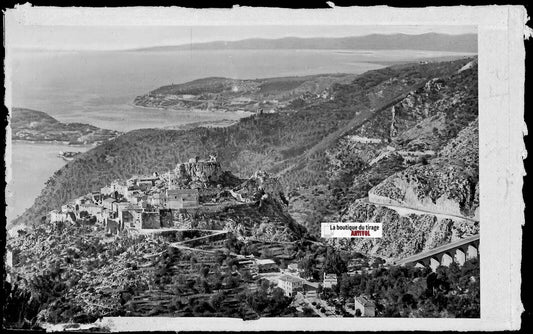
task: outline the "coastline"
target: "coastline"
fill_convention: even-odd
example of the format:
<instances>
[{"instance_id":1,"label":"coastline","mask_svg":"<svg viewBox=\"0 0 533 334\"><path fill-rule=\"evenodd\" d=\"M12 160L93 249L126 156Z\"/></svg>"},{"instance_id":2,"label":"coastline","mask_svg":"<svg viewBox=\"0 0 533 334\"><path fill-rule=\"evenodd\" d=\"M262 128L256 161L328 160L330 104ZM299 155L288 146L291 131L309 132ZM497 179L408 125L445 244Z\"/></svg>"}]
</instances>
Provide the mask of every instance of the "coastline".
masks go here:
<instances>
[{"instance_id":1,"label":"coastline","mask_svg":"<svg viewBox=\"0 0 533 334\"><path fill-rule=\"evenodd\" d=\"M178 125L172 125L164 127L161 129L170 130L188 130L193 129L199 127L228 127L233 125L239 122L239 119L234 120L226 119L221 119L223 120L211 121L206 121L190 123Z\"/></svg>"},{"instance_id":2,"label":"coastline","mask_svg":"<svg viewBox=\"0 0 533 334\"><path fill-rule=\"evenodd\" d=\"M241 114L245 115L244 117L250 116L256 113L245 111L231 111L219 109L209 109L211 110L203 109L197 109L193 108L185 109L179 109L159 107L154 107L139 105L133 103L129 103L130 106L137 108L147 109L151 109L155 111L166 111L173 112L196 113L201 113L208 114L206 113L227 114L229 113L234 114Z\"/></svg>"},{"instance_id":3,"label":"coastline","mask_svg":"<svg viewBox=\"0 0 533 334\"><path fill-rule=\"evenodd\" d=\"M13 143L27 144L44 145L62 145L74 147L95 147L99 145L97 143L83 144L71 144L70 142L64 141L51 140L49 141L39 141L27 140L15 139L11 139L12 144Z\"/></svg>"}]
</instances>

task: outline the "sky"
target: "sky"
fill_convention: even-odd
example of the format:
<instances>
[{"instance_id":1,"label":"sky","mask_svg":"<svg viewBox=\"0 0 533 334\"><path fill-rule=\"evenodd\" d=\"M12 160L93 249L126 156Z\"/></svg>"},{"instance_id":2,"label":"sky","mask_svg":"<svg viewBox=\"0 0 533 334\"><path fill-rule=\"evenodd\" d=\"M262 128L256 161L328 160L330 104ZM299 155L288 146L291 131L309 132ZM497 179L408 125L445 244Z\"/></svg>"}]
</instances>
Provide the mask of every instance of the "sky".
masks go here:
<instances>
[{"instance_id":1,"label":"sky","mask_svg":"<svg viewBox=\"0 0 533 334\"><path fill-rule=\"evenodd\" d=\"M336 37L359 36L371 34L391 34L395 33L418 34L433 32L451 34L477 33L476 26L323 26L179 26L48 26L26 25L12 22L5 27L5 43L7 48L27 48L59 50L114 50L158 46L176 45L214 41L231 41L252 38L267 38L271 39L287 37Z\"/></svg>"}]
</instances>

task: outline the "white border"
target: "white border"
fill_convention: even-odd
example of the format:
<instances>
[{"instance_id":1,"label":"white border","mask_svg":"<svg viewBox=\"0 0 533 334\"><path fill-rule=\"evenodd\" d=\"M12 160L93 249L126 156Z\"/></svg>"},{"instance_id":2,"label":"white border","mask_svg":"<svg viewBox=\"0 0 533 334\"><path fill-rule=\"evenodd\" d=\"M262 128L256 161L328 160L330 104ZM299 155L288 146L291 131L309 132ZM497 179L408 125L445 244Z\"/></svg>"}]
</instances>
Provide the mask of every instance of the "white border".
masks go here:
<instances>
[{"instance_id":1,"label":"white border","mask_svg":"<svg viewBox=\"0 0 533 334\"><path fill-rule=\"evenodd\" d=\"M209 318L124 318L103 321L114 330L247 330L251 331L278 330L503 330L519 329L522 309L520 298L521 226L524 222L522 192L522 177L525 173L522 162L525 151L523 136L526 130L523 120L524 72L524 56L523 39L527 17L525 8L517 6L452 7L434 7L405 9L389 8L384 6L340 8L317 10L296 10L238 7L231 9L214 9L208 10L154 7L114 8L71 8L33 7L27 4L6 12L5 25L12 20L19 23L34 25L265 25L477 25L479 34L479 106L480 166L481 240L480 244L481 264L481 319L377 319L322 318L318 319L290 318L264 318L254 321L243 321L239 319Z\"/></svg>"}]
</instances>

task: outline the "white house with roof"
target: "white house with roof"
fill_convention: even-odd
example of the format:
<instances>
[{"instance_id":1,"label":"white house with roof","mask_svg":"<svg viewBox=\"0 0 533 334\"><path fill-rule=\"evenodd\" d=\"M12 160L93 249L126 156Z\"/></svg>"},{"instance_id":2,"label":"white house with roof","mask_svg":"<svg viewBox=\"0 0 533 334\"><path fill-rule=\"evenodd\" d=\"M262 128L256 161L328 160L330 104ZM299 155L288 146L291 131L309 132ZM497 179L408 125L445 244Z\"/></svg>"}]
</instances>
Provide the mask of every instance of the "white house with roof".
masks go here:
<instances>
[{"instance_id":1,"label":"white house with roof","mask_svg":"<svg viewBox=\"0 0 533 334\"><path fill-rule=\"evenodd\" d=\"M287 270L296 275L298 275L299 271L298 268L298 264L296 263L291 263L287 265Z\"/></svg>"},{"instance_id":2,"label":"white house with roof","mask_svg":"<svg viewBox=\"0 0 533 334\"><path fill-rule=\"evenodd\" d=\"M285 295L289 297L294 296L297 292L302 290L303 288L303 280L299 278L293 276L287 275L283 275L278 278L278 287L280 288L284 291Z\"/></svg>"},{"instance_id":3,"label":"white house with roof","mask_svg":"<svg viewBox=\"0 0 533 334\"><path fill-rule=\"evenodd\" d=\"M334 273L324 273L323 286L324 288L328 288L332 289L334 285L336 285L338 284L337 279L337 275Z\"/></svg>"}]
</instances>

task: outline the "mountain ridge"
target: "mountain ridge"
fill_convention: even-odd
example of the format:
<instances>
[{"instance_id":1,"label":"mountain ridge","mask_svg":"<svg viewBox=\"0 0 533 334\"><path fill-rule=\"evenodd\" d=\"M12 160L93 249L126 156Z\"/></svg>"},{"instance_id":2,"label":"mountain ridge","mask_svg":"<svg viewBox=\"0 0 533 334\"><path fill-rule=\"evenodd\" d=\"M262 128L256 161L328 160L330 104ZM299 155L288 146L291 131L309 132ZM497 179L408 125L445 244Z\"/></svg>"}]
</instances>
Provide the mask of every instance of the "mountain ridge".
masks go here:
<instances>
[{"instance_id":1,"label":"mountain ridge","mask_svg":"<svg viewBox=\"0 0 533 334\"><path fill-rule=\"evenodd\" d=\"M142 48L130 49L127 51L156 51L189 50L194 49L198 50L235 49L316 49L375 50L416 50L439 51L469 52L473 53L477 52L477 34L469 34L453 35L434 33L428 33L419 35L399 34L392 34L388 35L380 34L375 34L360 36L329 38L325 37L315 38L286 37L277 39L270 39L256 38L233 41L216 41L199 43L164 46L157 46Z\"/></svg>"},{"instance_id":2,"label":"mountain ridge","mask_svg":"<svg viewBox=\"0 0 533 334\"><path fill-rule=\"evenodd\" d=\"M477 67L458 72L473 59L461 59L455 61L397 66L367 72L346 83L333 84L331 88L333 99L314 104L303 103L291 111L268 114L258 114L242 119L235 125L219 129L198 128L187 130L152 130L132 131L86 152L54 174L32 207L13 224L32 225L38 224L46 213L70 199L98 188L115 179L157 171L163 172L190 157L214 154L238 177L248 176L259 169L274 174L289 167L281 182L289 197L289 213L310 232L316 234L317 224L333 213L346 211L354 201L367 196L367 192L392 174L403 170L410 165L423 163L423 157L418 150L448 141L468 125L477 114ZM312 154L306 154L325 138L357 117L368 118L369 119L327 144L325 149ZM433 130L428 133L418 126L422 123ZM357 142L368 139L378 144ZM394 249L387 249L388 256L394 255ZM392 144L396 149L384 155ZM411 131L408 137L401 136L407 130ZM402 101L397 101L400 92ZM360 210L362 205L353 209Z\"/></svg>"}]
</instances>

